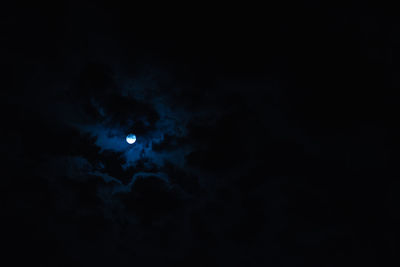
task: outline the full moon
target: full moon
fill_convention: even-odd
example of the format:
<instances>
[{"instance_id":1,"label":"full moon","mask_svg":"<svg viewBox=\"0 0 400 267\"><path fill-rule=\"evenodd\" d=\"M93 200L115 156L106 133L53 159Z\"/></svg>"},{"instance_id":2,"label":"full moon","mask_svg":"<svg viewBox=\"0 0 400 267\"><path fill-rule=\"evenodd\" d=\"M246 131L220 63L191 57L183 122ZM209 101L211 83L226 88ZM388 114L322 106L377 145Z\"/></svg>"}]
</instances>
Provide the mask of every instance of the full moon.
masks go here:
<instances>
[{"instance_id":1,"label":"full moon","mask_svg":"<svg viewBox=\"0 0 400 267\"><path fill-rule=\"evenodd\" d=\"M136 142L136 136L133 134L129 134L128 136L127 134L126 141L127 143L132 144Z\"/></svg>"}]
</instances>

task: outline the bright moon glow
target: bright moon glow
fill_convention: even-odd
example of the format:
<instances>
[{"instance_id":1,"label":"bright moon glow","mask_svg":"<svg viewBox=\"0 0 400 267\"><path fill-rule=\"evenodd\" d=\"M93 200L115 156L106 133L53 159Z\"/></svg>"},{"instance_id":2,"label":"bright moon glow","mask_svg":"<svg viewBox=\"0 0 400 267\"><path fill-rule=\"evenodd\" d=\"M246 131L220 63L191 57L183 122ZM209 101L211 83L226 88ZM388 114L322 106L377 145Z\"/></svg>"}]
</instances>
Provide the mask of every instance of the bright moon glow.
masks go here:
<instances>
[{"instance_id":1,"label":"bright moon glow","mask_svg":"<svg viewBox=\"0 0 400 267\"><path fill-rule=\"evenodd\" d=\"M134 134L131 134L127 135L126 139L127 143L132 144L136 142L136 136Z\"/></svg>"}]
</instances>

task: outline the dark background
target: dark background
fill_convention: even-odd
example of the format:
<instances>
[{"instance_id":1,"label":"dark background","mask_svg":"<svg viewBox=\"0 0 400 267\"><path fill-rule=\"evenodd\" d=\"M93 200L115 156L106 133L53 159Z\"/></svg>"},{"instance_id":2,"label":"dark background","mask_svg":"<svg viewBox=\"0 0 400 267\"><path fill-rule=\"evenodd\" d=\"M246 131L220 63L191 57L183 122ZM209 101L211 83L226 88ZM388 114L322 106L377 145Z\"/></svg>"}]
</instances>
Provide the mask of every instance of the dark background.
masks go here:
<instances>
[{"instance_id":1,"label":"dark background","mask_svg":"<svg viewBox=\"0 0 400 267\"><path fill-rule=\"evenodd\" d=\"M2 74L1 97L3 166L2 171L2 260L11 262L7 266L123 266L389 266L395 255L395 219L397 212L399 128L398 124L400 27L395 8L366 1L360 2L351 1L344 5L306 1L294 4L287 2L246 3L218 5L214 3L156 4L145 6L138 3L83 1L55 2L9 3L1 8L1 56ZM99 143L98 138L104 132L109 138L113 130L124 134L115 136L123 141L127 132L134 131L138 137L137 148L142 146L141 139L154 144L145 156L122 167L131 157L112 143ZM116 180L129 190L107 195L115 189ZM100 125L102 130L83 131L83 125ZM153 137L163 135L163 141L157 143ZM131 88L126 80L139 82ZM107 182L106 177L113 177L115 182Z\"/></svg>"}]
</instances>

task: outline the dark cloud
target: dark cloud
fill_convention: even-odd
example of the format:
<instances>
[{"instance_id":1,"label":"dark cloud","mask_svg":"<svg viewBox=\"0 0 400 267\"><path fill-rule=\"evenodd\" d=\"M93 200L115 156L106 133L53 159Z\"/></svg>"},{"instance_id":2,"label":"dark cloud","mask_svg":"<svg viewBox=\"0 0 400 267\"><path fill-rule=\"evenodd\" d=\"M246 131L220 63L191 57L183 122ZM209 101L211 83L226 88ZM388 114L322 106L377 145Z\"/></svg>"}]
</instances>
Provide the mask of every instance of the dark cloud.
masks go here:
<instances>
[{"instance_id":1,"label":"dark cloud","mask_svg":"<svg viewBox=\"0 0 400 267\"><path fill-rule=\"evenodd\" d=\"M104 4L69 1L58 6L31 5L21 9L10 3L11 12L4 19L8 28L3 38L6 54L3 61L5 66L1 104L4 166L2 184L4 235L11 257L18 260L26 257L32 266L159 266L354 266L352 259L360 260L360 264L388 265L382 262L394 254L391 224L398 185L396 181L398 156L397 94L390 91L396 86L396 39L383 30L397 25L390 14L379 21L381 9L369 6L325 9L314 1L288 8L273 4L262 12L251 12L249 20L243 20L247 11L196 16L189 12L174 25L170 13L140 16L141 8L125 8ZM136 133L137 141L131 146L124 141L127 133Z\"/></svg>"}]
</instances>

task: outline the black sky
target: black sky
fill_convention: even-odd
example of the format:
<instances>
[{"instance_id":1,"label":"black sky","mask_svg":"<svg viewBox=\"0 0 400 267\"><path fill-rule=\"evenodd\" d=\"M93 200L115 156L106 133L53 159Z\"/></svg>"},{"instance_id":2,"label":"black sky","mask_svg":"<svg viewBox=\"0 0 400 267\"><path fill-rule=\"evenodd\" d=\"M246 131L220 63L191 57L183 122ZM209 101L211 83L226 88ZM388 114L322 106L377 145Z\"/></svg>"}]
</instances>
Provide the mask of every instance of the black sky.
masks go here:
<instances>
[{"instance_id":1,"label":"black sky","mask_svg":"<svg viewBox=\"0 0 400 267\"><path fill-rule=\"evenodd\" d=\"M1 258L14 262L5 266L171 266L387 266L395 259L395 219L397 210L399 130L398 123L400 22L393 7L373 3L352 1L344 5L305 1L296 4L268 2L264 5L238 4L221 5L200 3L183 5L145 6L135 3L84 1L59 2L55 3L7 3L1 10L1 53L2 77L1 94L3 175L2 180L2 239L5 245ZM125 136L133 131L139 139L132 147L124 143Z\"/></svg>"}]
</instances>

